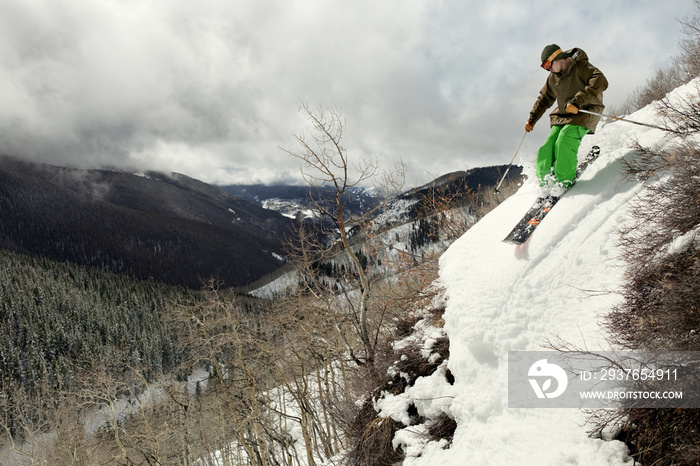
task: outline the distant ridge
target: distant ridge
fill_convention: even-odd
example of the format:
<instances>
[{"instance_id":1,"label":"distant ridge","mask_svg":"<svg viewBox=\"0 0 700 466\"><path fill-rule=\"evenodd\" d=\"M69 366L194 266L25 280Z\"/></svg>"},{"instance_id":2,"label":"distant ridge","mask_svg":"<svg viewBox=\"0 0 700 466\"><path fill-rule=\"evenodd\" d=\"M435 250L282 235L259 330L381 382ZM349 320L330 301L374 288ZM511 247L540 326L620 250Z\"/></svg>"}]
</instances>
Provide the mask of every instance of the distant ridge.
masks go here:
<instances>
[{"instance_id":1,"label":"distant ridge","mask_svg":"<svg viewBox=\"0 0 700 466\"><path fill-rule=\"evenodd\" d=\"M278 268L283 262L283 240L292 225L290 220L277 213L231 195L219 188L179 174L150 173L136 174L105 170L83 170L24 162L8 157L0 157L0 247L11 250L94 267L114 273L125 273L138 278L199 289L203 280L214 278L225 286L243 286Z\"/></svg>"},{"instance_id":2,"label":"distant ridge","mask_svg":"<svg viewBox=\"0 0 700 466\"><path fill-rule=\"evenodd\" d=\"M310 191L309 186L287 185L256 185L226 185L221 188L231 194L279 211L290 217L295 217L295 213L302 212L309 207L308 202ZM424 185L410 189L401 194L398 198L405 199L414 198L419 199L428 194L431 189L440 189L454 192L458 190L463 193L469 190L475 192L480 188L486 188L496 186L506 170L506 165L474 168L466 171L458 171L445 174ZM345 197L346 211L360 213L377 204L379 200L376 196L376 190L369 188L355 188L350 190L350 194ZM513 165L508 173L508 179L520 179L522 175L522 167Z\"/></svg>"},{"instance_id":3,"label":"distant ridge","mask_svg":"<svg viewBox=\"0 0 700 466\"><path fill-rule=\"evenodd\" d=\"M289 185L266 185L257 184L253 185L232 185L222 186L222 189L231 194L246 199L259 205L277 211L289 217L296 217L308 210L310 195L316 192L307 186ZM371 188L351 188L348 194L343 197L347 214L361 213L377 205L376 190ZM322 190L323 197L333 198L334 192L330 190Z\"/></svg>"},{"instance_id":4,"label":"distant ridge","mask_svg":"<svg viewBox=\"0 0 700 466\"><path fill-rule=\"evenodd\" d=\"M424 185L410 190L403 194L398 198L416 201L408 215L414 219L420 216L424 210L423 201L433 193L449 195L458 193L462 195L470 192L475 195L481 190L480 195L484 194L483 190L488 189L492 191L506 172L507 165L474 168L466 171L457 171L443 175ZM523 178L521 166L511 166L505 179L521 181Z\"/></svg>"}]
</instances>

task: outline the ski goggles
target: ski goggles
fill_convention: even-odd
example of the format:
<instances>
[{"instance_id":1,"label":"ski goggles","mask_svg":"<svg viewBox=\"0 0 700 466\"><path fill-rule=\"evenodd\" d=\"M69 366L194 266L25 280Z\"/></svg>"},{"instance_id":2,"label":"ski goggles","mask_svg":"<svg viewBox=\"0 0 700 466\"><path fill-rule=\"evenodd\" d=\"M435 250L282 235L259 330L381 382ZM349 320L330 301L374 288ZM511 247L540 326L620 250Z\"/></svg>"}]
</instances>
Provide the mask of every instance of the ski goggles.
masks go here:
<instances>
[{"instance_id":1,"label":"ski goggles","mask_svg":"<svg viewBox=\"0 0 700 466\"><path fill-rule=\"evenodd\" d=\"M544 70L548 71L551 69L552 63L557 55L558 55L564 52L560 49L558 49L550 55L541 65L541 66Z\"/></svg>"}]
</instances>

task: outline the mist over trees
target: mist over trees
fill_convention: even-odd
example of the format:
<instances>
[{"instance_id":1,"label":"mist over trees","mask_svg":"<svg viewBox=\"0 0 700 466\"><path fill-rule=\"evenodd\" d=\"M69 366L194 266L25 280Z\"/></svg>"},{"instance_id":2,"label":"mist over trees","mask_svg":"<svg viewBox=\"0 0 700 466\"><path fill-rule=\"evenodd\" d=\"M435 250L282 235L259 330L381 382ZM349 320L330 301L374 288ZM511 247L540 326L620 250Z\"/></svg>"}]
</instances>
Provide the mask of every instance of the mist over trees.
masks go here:
<instances>
[{"instance_id":1,"label":"mist over trees","mask_svg":"<svg viewBox=\"0 0 700 466\"><path fill-rule=\"evenodd\" d=\"M217 188L181 175L149 174L138 175L104 170L80 170L28 163L1 156L0 177L0 205L2 212L0 223L0 246L6 249L94 267L104 271L127 274L143 280L151 280L198 289L204 280L214 277L230 286L245 286L282 265L284 235L291 230L292 222L281 215L232 196Z\"/></svg>"}]
</instances>

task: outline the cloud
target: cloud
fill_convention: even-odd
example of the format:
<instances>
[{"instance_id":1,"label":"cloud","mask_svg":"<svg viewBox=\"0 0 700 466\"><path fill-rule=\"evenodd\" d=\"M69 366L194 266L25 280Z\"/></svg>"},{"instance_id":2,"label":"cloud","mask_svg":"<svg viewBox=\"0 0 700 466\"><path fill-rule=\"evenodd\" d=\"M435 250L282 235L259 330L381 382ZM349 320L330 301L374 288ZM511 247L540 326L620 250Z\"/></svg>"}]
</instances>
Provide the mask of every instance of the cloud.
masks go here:
<instances>
[{"instance_id":1,"label":"cloud","mask_svg":"<svg viewBox=\"0 0 700 466\"><path fill-rule=\"evenodd\" d=\"M353 156L379 155L387 165L401 157L410 166L408 184L421 184L434 175L484 164L507 163L522 135L522 125L546 76L537 68L540 50L548 43L582 47L612 82L605 101L618 105L657 68L668 63L680 34L676 17L694 13L691 3L683 0L609 2L593 0L582 6L562 6L562 2L502 0L491 2L447 0L437 1L243 0L10 0L0 3L0 152L61 165L170 170L217 183L271 182L298 178L297 161L278 149L295 144L292 135L306 126L297 111L298 102L340 108L347 120L346 143ZM539 135L532 135L525 150L535 150Z\"/></svg>"}]
</instances>

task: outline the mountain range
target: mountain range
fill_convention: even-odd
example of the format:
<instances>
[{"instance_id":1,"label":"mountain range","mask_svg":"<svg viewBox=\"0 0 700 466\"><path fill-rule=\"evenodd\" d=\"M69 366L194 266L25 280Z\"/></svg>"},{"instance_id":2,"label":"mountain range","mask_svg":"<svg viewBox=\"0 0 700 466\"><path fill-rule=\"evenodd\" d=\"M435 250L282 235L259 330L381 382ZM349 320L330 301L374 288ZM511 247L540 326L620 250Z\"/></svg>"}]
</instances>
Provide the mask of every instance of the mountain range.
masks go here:
<instances>
[{"instance_id":1,"label":"mountain range","mask_svg":"<svg viewBox=\"0 0 700 466\"><path fill-rule=\"evenodd\" d=\"M414 220L421 215L422 201L432 192L437 191L449 195L463 194L470 190L475 193L480 188L489 188L495 186L506 171L507 166L489 166L454 172L443 175L424 185L408 189L395 197L399 201L409 201L414 206L404 213L404 220ZM285 185L257 185L226 185L221 187L224 191L255 203L267 209L275 210L290 218L302 218L311 216L309 200L314 194L309 186ZM348 189L348 194L344 196L345 210L348 214L361 214L375 206L382 200L378 189L357 187ZM508 179L520 179L522 174L522 166L512 166L508 173ZM333 198L333 192L329 189L320 192L326 198Z\"/></svg>"},{"instance_id":2,"label":"mountain range","mask_svg":"<svg viewBox=\"0 0 700 466\"><path fill-rule=\"evenodd\" d=\"M3 156L0 160L0 248L98 268L105 271L199 289L206 280L213 279L222 286L243 287L278 269L285 261L285 242L297 221L310 217L309 186L284 186L246 185L214 186L183 175L151 172L137 173L109 170L87 170L32 163ZM428 184L402 193L398 198L412 207L399 215L408 221L420 215L419 203L430 190L460 190L495 185L505 167L487 167L445 175ZM361 213L376 205L380 200L374 188L356 188L344 198L348 213ZM510 176L520 176L520 167L513 167Z\"/></svg>"}]
</instances>

